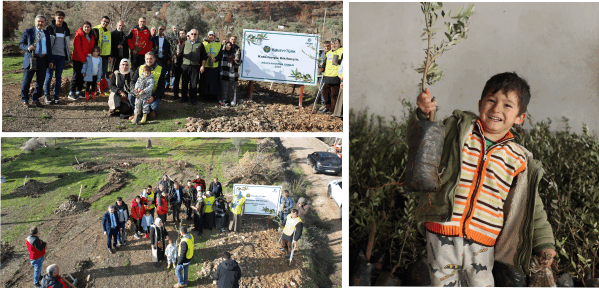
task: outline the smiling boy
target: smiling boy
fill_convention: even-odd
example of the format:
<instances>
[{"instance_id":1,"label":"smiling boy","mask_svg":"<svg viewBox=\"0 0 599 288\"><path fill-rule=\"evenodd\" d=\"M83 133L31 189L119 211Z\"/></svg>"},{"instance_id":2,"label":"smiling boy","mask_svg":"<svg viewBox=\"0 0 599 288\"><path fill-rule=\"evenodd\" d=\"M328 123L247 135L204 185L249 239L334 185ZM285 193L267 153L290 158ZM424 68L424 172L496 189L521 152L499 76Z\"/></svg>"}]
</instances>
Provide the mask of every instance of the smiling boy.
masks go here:
<instances>
[{"instance_id":1,"label":"smiling boy","mask_svg":"<svg viewBox=\"0 0 599 288\"><path fill-rule=\"evenodd\" d=\"M478 104L479 116L469 112L456 111L444 121L445 133L443 152L438 170L442 186L439 191L422 196L418 210L419 228L427 238L427 259L433 286L455 286L462 279L469 286L491 286L508 283L524 285L524 283L513 283L511 279L503 279L501 273L493 275L493 266L509 267L514 273L529 274L529 264L533 253L548 258L555 256L553 234L537 190L543 172L541 164L528 150L514 142L514 137L510 131L513 125L522 124L526 117L525 113L530 99L530 89L527 83L515 73L506 72L493 76L487 81ZM428 90L417 98L418 109L410 121L427 119L427 115L437 108Z\"/></svg>"}]
</instances>

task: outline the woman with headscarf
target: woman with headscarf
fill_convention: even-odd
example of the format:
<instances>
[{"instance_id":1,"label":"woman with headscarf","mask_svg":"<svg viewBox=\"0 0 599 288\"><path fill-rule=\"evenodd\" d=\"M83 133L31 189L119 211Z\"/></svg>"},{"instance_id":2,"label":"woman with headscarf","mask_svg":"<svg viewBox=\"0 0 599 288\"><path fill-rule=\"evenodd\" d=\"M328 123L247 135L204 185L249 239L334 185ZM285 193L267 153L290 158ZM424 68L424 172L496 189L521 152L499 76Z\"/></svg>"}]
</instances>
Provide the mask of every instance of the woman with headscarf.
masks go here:
<instances>
[{"instance_id":1,"label":"woman with headscarf","mask_svg":"<svg viewBox=\"0 0 599 288\"><path fill-rule=\"evenodd\" d=\"M240 54L240 50L233 49L233 44L230 42L226 42L225 47L221 61L220 76L222 89L221 90L221 96L219 100L219 104L226 106L235 106L237 101L237 96L239 73L239 67L241 63Z\"/></svg>"},{"instance_id":2,"label":"woman with headscarf","mask_svg":"<svg viewBox=\"0 0 599 288\"><path fill-rule=\"evenodd\" d=\"M130 114L131 109L128 98L128 93L132 88L131 77L132 75L129 60L130 59L124 58L120 62L119 71L115 71L112 76L110 80L110 95L108 100L109 112L109 116L119 116L120 113L125 114Z\"/></svg>"},{"instance_id":3,"label":"woman with headscarf","mask_svg":"<svg viewBox=\"0 0 599 288\"><path fill-rule=\"evenodd\" d=\"M152 262L156 262L155 266L159 268L159 262L165 260L166 239L167 241L169 239L168 234L164 226L164 224L160 218L156 218L155 223L151 226L150 231L150 235L152 251Z\"/></svg>"}]
</instances>

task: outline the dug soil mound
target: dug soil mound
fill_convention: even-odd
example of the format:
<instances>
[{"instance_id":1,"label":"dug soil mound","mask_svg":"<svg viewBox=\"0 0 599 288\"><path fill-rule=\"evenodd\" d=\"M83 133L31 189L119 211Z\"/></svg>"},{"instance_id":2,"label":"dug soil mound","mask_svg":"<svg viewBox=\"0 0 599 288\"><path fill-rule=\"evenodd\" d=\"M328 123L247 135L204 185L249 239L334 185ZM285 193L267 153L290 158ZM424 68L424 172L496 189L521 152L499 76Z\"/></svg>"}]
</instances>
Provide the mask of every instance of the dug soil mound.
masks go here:
<instances>
[{"instance_id":1,"label":"dug soil mound","mask_svg":"<svg viewBox=\"0 0 599 288\"><path fill-rule=\"evenodd\" d=\"M143 161L119 160L121 161L112 161L100 163L89 161L88 162L72 163L75 169L82 171L86 171L88 173L93 173L103 171L109 169L115 169L119 168L124 169L128 169L133 168L139 164L146 161Z\"/></svg>"},{"instance_id":2,"label":"dug soil mound","mask_svg":"<svg viewBox=\"0 0 599 288\"><path fill-rule=\"evenodd\" d=\"M3 44L3 55L6 56L19 56L24 54L24 52L18 45L12 44Z\"/></svg>"},{"instance_id":3,"label":"dug soil mound","mask_svg":"<svg viewBox=\"0 0 599 288\"><path fill-rule=\"evenodd\" d=\"M17 197L28 197L35 198L39 197L47 191L47 184L42 182L37 181L33 179L30 179L25 185L17 188L13 194Z\"/></svg>"},{"instance_id":4,"label":"dug soil mound","mask_svg":"<svg viewBox=\"0 0 599 288\"><path fill-rule=\"evenodd\" d=\"M127 172L117 169L112 169L112 170L109 175L108 174L107 181L110 183L122 183L126 181L127 177Z\"/></svg>"},{"instance_id":5,"label":"dug soil mound","mask_svg":"<svg viewBox=\"0 0 599 288\"><path fill-rule=\"evenodd\" d=\"M220 107L216 109L204 109L198 113L212 119L206 120L199 118L188 117L186 120L186 127L177 131L180 132L239 132L243 131L252 132L270 131L311 132L338 132L342 131L343 121L339 118L324 114L314 113L311 111L311 107L299 108L295 105L274 103L269 105L261 104L251 101L247 101L235 107Z\"/></svg>"},{"instance_id":6,"label":"dug soil mound","mask_svg":"<svg viewBox=\"0 0 599 288\"><path fill-rule=\"evenodd\" d=\"M0 267L4 266L5 263L10 259L11 259L14 253L13 254L14 247L7 242L3 242L1 243L0 244Z\"/></svg>"},{"instance_id":7,"label":"dug soil mound","mask_svg":"<svg viewBox=\"0 0 599 288\"><path fill-rule=\"evenodd\" d=\"M81 201L82 202L77 202L72 200L68 200L64 202L59 206L59 207L54 210L54 214L61 216L65 216L77 214L87 211L91 204ZM70 195L73 196L75 195Z\"/></svg>"},{"instance_id":8,"label":"dug soil mound","mask_svg":"<svg viewBox=\"0 0 599 288\"><path fill-rule=\"evenodd\" d=\"M98 165L96 162L85 162L81 163L74 163L75 167L75 169L85 171L90 170Z\"/></svg>"}]
</instances>

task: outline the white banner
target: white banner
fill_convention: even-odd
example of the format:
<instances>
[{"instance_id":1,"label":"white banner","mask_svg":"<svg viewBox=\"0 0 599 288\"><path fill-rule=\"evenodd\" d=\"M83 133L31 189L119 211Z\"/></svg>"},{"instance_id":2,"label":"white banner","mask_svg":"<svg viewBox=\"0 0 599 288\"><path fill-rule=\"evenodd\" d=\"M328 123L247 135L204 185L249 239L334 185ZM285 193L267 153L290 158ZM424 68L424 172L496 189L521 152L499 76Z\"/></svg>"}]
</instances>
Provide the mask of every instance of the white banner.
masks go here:
<instances>
[{"instance_id":1,"label":"white banner","mask_svg":"<svg viewBox=\"0 0 599 288\"><path fill-rule=\"evenodd\" d=\"M314 34L294 33L244 29L242 57L243 61L240 68L240 79L246 80L308 85L316 85L317 65L317 60L319 45L319 35Z\"/></svg>"},{"instance_id":2,"label":"white banner","mask_svg":"<svg viewBox=\"0 0 599 288\"><path fill-rule=\"evenodd\" d=\"M234 194L241 190L243 196L246 197L244 214L263 215L278 215L279 208L277 204L279 202L282 186L249 185L243 184L234 184L233 187Z\"/></svg>"}]
</instances>

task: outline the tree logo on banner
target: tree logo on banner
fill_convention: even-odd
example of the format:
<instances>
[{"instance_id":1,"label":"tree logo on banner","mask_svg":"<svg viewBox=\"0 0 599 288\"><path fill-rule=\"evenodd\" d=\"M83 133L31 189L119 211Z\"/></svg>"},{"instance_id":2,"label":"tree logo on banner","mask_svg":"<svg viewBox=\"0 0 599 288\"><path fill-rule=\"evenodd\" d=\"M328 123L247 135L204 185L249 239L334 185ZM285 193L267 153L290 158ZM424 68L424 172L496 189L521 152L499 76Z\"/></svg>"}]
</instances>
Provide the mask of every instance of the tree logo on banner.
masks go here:
<instances>
[{"instance_id":1,"label":"tree logo on banner","mask_svg":"<svg viewBox=\"0 0 599 288\"><path fill-rule=\"evenodd\" d=\"M271 51L271 48L269 46L265 46L263 49L265 53L266 52L267 53Z\"/></svg>"}]
</instances>

